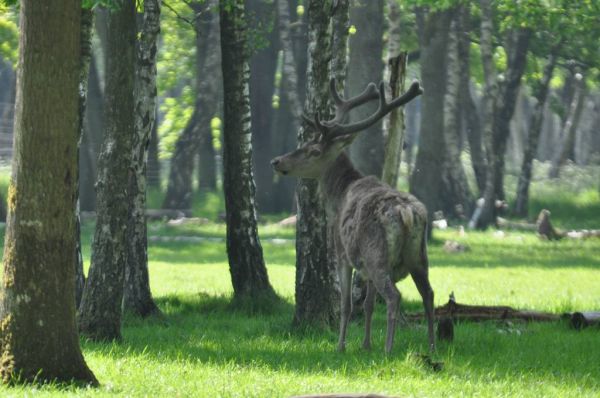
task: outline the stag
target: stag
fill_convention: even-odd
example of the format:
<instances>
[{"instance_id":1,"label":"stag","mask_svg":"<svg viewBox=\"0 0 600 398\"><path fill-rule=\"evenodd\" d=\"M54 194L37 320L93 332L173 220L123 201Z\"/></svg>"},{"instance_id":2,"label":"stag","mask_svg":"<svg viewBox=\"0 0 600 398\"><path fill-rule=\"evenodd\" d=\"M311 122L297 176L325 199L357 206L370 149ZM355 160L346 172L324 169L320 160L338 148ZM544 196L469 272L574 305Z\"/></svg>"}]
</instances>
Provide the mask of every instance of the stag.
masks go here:
<instances>
[{"instance_id":1,"label":"stag","mask_svg":"<svg viewBox=\"0 0 600 398\"><path fill-rule=\"evenodd\" d=\"M401 295L395 284L410 274L422 298L428 323L429 350L435 351L433 324L434 311L433 306L434 295L428 279L427 234L427 211L424 205L410 194L397 191L373 176L364 176L354 168L345 151L360 131L368 128L394 109L404 105L422 93L419 83L414 81L406 93L388 102L382 82L378 88L371 82L361 94L346 100L339 95L333 78L330 82L330 91L335 108L335 116L329 120L323 122L317 112L313 119L304 116L306 125L316 131L316 138L291 152L275 158L270 162L278 174L318 180L320 192L325 205L330 230L333 234L333 240L341 291L341 317L338 350L345 350L346 330L352 308L351 291L352 268L356 270L367 282L366 298L364 302L365 328L363 348L369 350L371 346L371 322L376 291L384 298L387 308L387 332L385 346L386 353L391 352L398 316ZM379 106L376 112L365 119L352 123L343 123L351 109L379 98Z\"/></svg>"}]
</instances>

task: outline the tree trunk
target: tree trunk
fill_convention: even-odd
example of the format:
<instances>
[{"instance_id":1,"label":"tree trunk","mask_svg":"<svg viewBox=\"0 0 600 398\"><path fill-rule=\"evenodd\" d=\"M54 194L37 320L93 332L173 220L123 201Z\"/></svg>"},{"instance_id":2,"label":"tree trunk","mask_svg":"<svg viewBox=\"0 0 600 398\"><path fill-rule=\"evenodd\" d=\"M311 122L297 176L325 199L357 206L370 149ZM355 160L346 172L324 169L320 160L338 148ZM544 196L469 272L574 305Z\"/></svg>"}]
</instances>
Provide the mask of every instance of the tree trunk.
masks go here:
<instances>
[{"instance_id":1,"label":"tree trunk","mask_svg":"<svg viewBox=\"0 0 600 398\"><path fill-rule=\"evenodd\" d=\"M78 118L79 126L79 141L77 151L78 160L81 155L82 140L84 132L84 121L87 98L89 69L92 53L92 44L91 40L93 23L93 11L90 9L82 9L81 18L80 55L79 88L79 113ZM74 254L75 258L75 265L76 285L75 289L76 297L76 307L78 308L82 298L85 282L85 278L83 268L83 262L81 248L81 238L80 234L81 228L79 191L80 177L80 173L78 172L75 179L76 193L76 209L74 214L75 220L76 245Z\"/></svg>"},{"instance_id":2,"label":"tree trunk","mask_svg":"<svg viewBox=\"0 0 600 398\"><path fill-rule=\"evenodd\" d=\"M73 0L52 0L41 2L22 0L20 10L20 46L15 121L14 155L8 201L8 219L5 239L3 287L0 305L2 324L0 331L0 347L2 351L1 374L4 382L25 381L77 381L97 385L97 381L87 366L80 349L75 320L75 228L77 153L79 118L78 86L80 73L80 32L81 2Z\"/></svg>"},{"instance_id":3,"label":"tree trunk","mask_svg":"<svg viewBox=\"0 0 600 398\"><path fill-rule=\"evenodd\" d=\"M484 75L484 91L482 99L482 105L483 135L487 164L485 178L485 188L483 192L484 200L489 203L495 201L494 194L494 184L492 160L494 151L493 145L494 113L495 104L498 93L498 89L495 74L496 74L493 56L494 51L493 42L493 20L491 0L480 0L481 14L481 34L480 47L482 63ZM484 228L495 220L496 212L494 206L482 206L482 213L477 221L477 227Z\"/></svg>"},{"instance_id":4,"label":"tree trunk","mask_svg":"<svg viewBox=\"0 0 600 398\"><path fill-rule=\"evenodd\" d=\"M135 130L134 97L136 34L136 4L134 0L126 0L119 9L109 11L109 23L108 27L105 100L105 139L99 159L97 190L97 221L92 247L91 264L79 312L79 328L83 334L95 340L107 340L120 339L121 316L124 281L124 272L127 259L128 233L127 234L130 206L128 201L133 176L131 171L133 138Z\"/></svg>"},{"instance_id":5,"label":"tree trunk","mask_svg":"<svg viewBox=\"0 0 600 398\"><path fill-rule=\"evenodd\" d=\"M274 296L274 292L269 282L257 230L255 202L255 188L252 172L251 120L249 92L249 61L248 36L245 16L244 1L240 0L231 1L224 0L220 1L220 17L222 64L224 95L224 189L227 224L227 249L235 299L239 300Z\"/></svg>"},{"instance_id":6,"label":"tree trunk","mask_svg":"<svg viewBox=\"0 0 600 398\"><path fill-rule=\"evenodd\" d=\"M210 191L215 191L217 188L217 169L216 152L213 143L211 120L222 111L223 95L221 68L220 34L219 19L216 12L212 19L209 37L204 40L209 40L209 45L204 62L204 70L200 71L197 77L198 87L198 102L201 112L197 126L199 130L199 149L198 178L198 187L201 192Z\"/></svg>"},{"instance_id":7,"label":"tree trunk","mask_svg":"<svg viewBox=\"0 0 600 398\"><path fill-rule=\"evenodd\" d=\"M421 103L421 126L418 151L414 169L410 179L410 191L423 202L428 210L428 217L430 223L433 219L433 213L444 208L444 202L442 196L443 155L445 152L443 132L444 128L444 98L446 83L445 73L439 73L446 70L446 51L451 15L450 11L429 12L426 18L421 41L421 76L423 88L427 95L422 96ZM431 235L431 227L427 232Z\"/></svg>"},{"instance_id":8,"label":"tree trunk","mask_svg":"<svg viewBox=\"0 0 600 398\"><path fill-rule=\"evenodd\" d=\"M135 130L132 146L132 160L131 167L132 173L129 183L129 222L127 228L128 241L125 267L123 305L125 310L142 317L158 313L159 310L154 301L150 290L148 270L148 253L146 214L146 177L148 154L148 147L155 118L157 89L156 84L156 66L157 38L160 31L160 0L145 0L143 20L138 41L135 86Z\"/></svg>"},{"instance_id":9,"label":"tree trunk","mask_svg":"<svg viewBox=\"0 0 600 398\"><path fill-rule=\"evenodd\" d=\"M318 190L318 186L316 180L300 180L297 187L298 215L296 237L296 279L295 298L296 306L293 324L297 329L308 326L319 327L330 327L336 323L335 299L336 293L334 286L334 264L328 250L328 236L326 214ZM308 115L314 115L318 110L324 119L330 118L328 84L330 78L329 65L331 58L331 37L329 33L330 13L332 4L330 0L321 1L309 0L307 4L308 22L308 49L307 88L304 112ZM301 145L317 137L316 133L304 122L298 134L298 139Z\"/></svg>"},{"instance_id":10,"label":"tree trunk","mask_svg":"<svg viewBox=\"0 0 600 398\"><path fill-rule=\"evenodd\" d=\"M461 159L460 111L461 107L460 101L461 97L461 65L459 61L458 42L462 24L459 20L461 13L460 8L456 12L450 27L447 48L447 76L446 93L444 99L444 116L443 137L446 148L442 178L446 206L444 210L446 214L459 218L465 218L470 216L473 206L473 200Z\"/></svg>"},{"instance_id":11,"label":"tree trunk","mask_svg":"<svg viewBox=\"0 0 600 398\"><path fill-rule=\"evenodd\" d=\"M576 133L585 103L585 99L587 92L584 78L580 77L578 81L574 84L576 85L568 115L565 122L558 149L553 159L550 171L549 172L549 178L558 178L560 173L560 169L572 153L574 148Z\"/></svg>"},{"instance_id":12,"label":"tree trunk","mask_svg":"<svg viewBox=\"0 0 600 398\"><path fill-rule=\"evenodd\" d=\"M459 15L457 20L458 38L457 46L460 78L459 88L460 92L460 106L464 121L463 129L466 130L466 134L469 146L471 160L480 198L485 190L485 175L487 166L482 145L482 137L481 122L479 118L479 113L471 92L470 61L470 40L468 32L470 12L468 7L463 6L459 8Z\"/></svg>"},{"instance_id":13,"label":"tree trunk","mask_svg":"<svg viewBox=\"0 0 600 398\"><path fill-rule=\"evenodd\" d=\"M159 145L158 130L159 121L157 120L158 112L158 106L155 111L156 119L153 124L151 132L150 140L148 150L147 175L147 183L148 187L156 188L160 188L161 184L161 167L159 158L159 154L158 145Z\"/></svg>"},{"instance_id":14,"label":"tree trunk","mask_svg":"<svg viewBox=\"0 0 600 398\"><path fill-rule=\"evenodd\" d=\"M253 164L257 189L257 206L261 213L270 213L274 210L272 206L273 198L278 193L273 188L273 172L269 163L265 159L271 159L274 155L271 132L275 133L272 126L274 109L272 104L275 87L275 74L279 50L277 26L275 19L276 4L259 0L247 1L249 16L252 25L265 26L276 25L265 37L266 46L254 51L250 60L250 97L252 112L252 131L254 159Z\"/></svg>"},{"instance_id":15,"label":"tree trunk","mask_svg":"<svg viewBox=\"0 0 600 398\"><path fill-rule=\"evenodd\" d=\"M384 65L382 61L383 51L383 30L384 26L383 9L383 0L354 0L350 9L350 21L356 27L357 33L351 36L349 45L348 80L346 91L350 97L359 94L364 88L366 83L373 81L377 84L383 80L383 73ZM374 175L378 177L382 176L384 152L382 122L379 121L358 135L350 148L351 159L356 168L365 175ZM372 101L353 110L350 116L350 122L362 120L373 114L377 109L378 105L377 101Z\"/></svg>"},{"instance_id":16,"label":"tree trunk","mask_svg":"<svg viewBox=\"0 0 600 398\"><path fill-rule=\"evenodd\" d=\"M529 131L523 157L520 176L518 181L514 213L522 218L528 216L529 190L533 169L533 160L537 151L539 138L542 128L542 124L548 91L549 87L557 60L556 50L559 50L555 46L554 51L550 55L543 72L542 78L535 84L536 89L534 96L537 101L533 112L531 116Z\"/></svg>"},{"instance_id":17,"label":"tree trunk","mask_svg":"<svg viewBox=\"0 0 600 398\"><path fill-rule=\"evenodd\" d=\"M215 28L218 24L218 19L212 9L213 2L206 1L201 5L192 3L195 14L201 16L196 21L196 99L194 111L185 128L175 143L175 149L171 159L167 190L162 206L163 209L191 209L193 191L192 182L195 160L200 148L200 128L204 111L201 107L203 95L200 91L200 82L205 78L218 79L218 77L206 75L205 65L210 54L214 55L215 50L218 46L218 41L214 41L218 36L219 31L215 32ZM216 102L213 97L211 101ZM214 114L207 119L210 120Z\"/></svg>"},{"instance_id":18,"label":"tree trunk","mask_svg":"<svg viewBox=\"0 0 600 398\"><path fill-rule=\"evenodd\" d=\"M385 148L385 158L382 176L382 180L395 189L398 183L400 165L404 141L405 126L404 121L404 108L392 111L389 117L387 137ZM407 53L403 52L399 56L389 59L389 66L391 70L390 77L391 97L395 98L404 93L404 86L406 74L407 60Z\"/></svg>"},{"instance_id":19,"label":"tree trunk","mask_svg":"<svg viewBox=\"0 0 600 398\"><path fill-rule=\"evenodd\" d=\"M495 101L488 91L495 86L492 66L491 23L491 16L482 11L482 38L481 42L482 56L486 81L486 92L484 102L484 117L486 121L486 125L484 129L486 136L486 148L488 163L488 171L486 175L486 188L484 194L485 201L482 212L477 224L478 228L485 228L495 222L497 214L496 200L504 200L503 178L504 174L504 163L507 141L510 131L510 121L514 112L516 100L520 87L520 82L526 66L527 52L532 32L527 27L508 32L506 50L508 55L507 66L504 79L501 83ZM488 0L482 0L482 10L484 4ZM493 114L492 120L486 118ZM490 112L492 106L494 111Z\"/></svg>"}]
</instances>

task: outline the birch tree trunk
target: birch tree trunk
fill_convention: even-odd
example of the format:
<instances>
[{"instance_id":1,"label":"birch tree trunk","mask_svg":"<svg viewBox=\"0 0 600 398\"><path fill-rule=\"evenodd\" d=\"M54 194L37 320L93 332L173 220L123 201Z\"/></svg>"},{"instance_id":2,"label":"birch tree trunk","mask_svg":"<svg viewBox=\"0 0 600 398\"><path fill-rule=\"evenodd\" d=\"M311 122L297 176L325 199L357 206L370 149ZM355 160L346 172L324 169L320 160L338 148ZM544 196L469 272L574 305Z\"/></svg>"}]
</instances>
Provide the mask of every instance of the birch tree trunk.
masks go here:
<instances>
[{"instance_id":1,"label":"birch tree trunk","mask_svg":"<svg viewBox=\"0 0 600 398\"><path fill-rule=\"evenodd\" d=\"M542 78L536 83L534 95L537 101L531 116L529 132L522 162L521 171L517 186L516 199L514 211L517 216L526 217L528 213L529 195L529 188L533 171L533 161L538 149L538 143L542 128L542 124L550 82L552 78L557 59L556 48L550 55L544 68Z\"/></svg>"},{"instance_id":2,"label":"birch tree trunk","mask_svg":"<svg viewBox=\"0 0 600 398\"><path fill-rule=\"evenodd\" d=\"M319 327L331 327L336 321L335 297L337 296L334 285L334 264L328 250L327 217L318 190L318 183L314 180L305 180L301 179L297 187L298 215L296 237L296 279L295 298L296 306L293 324L297 329L308 326ZM332 56L330 26L331 0L309 0L307 4L308 22L308 50L307 87L304 111L307 115L314 115L318 110L324 119L330 118L328 84L330 77L329 64ZM298 135L300 145L316 138L316 133L304 121Z\"/></svg>"},{"instance_id":3,"label":"birch tree trunk","mask_svg":"<svg viewBox=\"0 0 600 398\"><path fill-rule=\"evenodd\" d=\"M383 11L383 0L353 0L350 10L350 18L351 24L355 25L357 32L351 36L349 46L348 79L346 90L349 96L358 95L364 88L366 83L373 81L377 84L383 80L383 73L384 65L382 61L383 51L383 28L384 24ZM350 148L351 159L356 168L365 175L374 175L378 177L382 176L384 153L382 121L379 121L357 136ZM378 105L377 101L372 101L353 110L350 116L350 122L355 122L364 119L376 112Z\"/></svg>"},{"instance_id":4,"label":"birch tree trunk","mask_svg":"<svg viewBox=\"0 0 600 398\"><path fill-rule=\"evenodd\" d=\"M388 129L385 150L384 166L382 176L382 180L395 189L398 183L400 165L404 141L405 126L404 119L404 108L393 110L390 114L388 123ZM395 98L404 93L405 82L407 63L407 53L403 52L399 56L389 59L390 76L391 98Z\"/></svg>"},{"instance_id":5,"label":"birch tree trunk","mask_svg":"<svg viewBox=\"0 0 600 398\"><path fill-rule=\"evenodd\" d=\"M560 169L572 153L574 147L576 134L584 107L585 99L587 92L584 78L580 74L578 79L575 84L575 92L572 99L568 115L565 122L558 149L554 156L549 174L549 178L558 178L560 173Z\"/></svg>"},{"instance_id":6,"label":"birch tree trunk","mask_svg":"<svg viewBox=\"0 0 600 398\"><path fill-rule=\"evenodd\" d=\"M125 310L142 317L157 313L159 309L154 302L150 289L148 270L148 253L146 214L146 192L147 188L146 177L149 142L155 119L157 89L156 84L156 66L157 38L160 32L160 16L161 0L144 0L144 14L137 47L137 55L135 87L135 129L132 146L132 162L131 167L132 173L129 183L129 223L127 227L128 242L126 259L123 304Z\"/></svg>"},{"instance_id":7,"label":"birch tree trunk","mask_svg":"<svg viewBox=\"0 0 600 398\"><path fill-rule=\"evenodd\" d=\"M0 371L4 382L54 381L98 384L96 379L85 363L79 344L75 316L75 229L77 154L79 131L79 114L78 85L81 68L80 61L81 2L76 0L50 0L42 2L23 0L20 7L20 42L15 111L12 173L8 196L8 214L3 257L4 269L0 302L0 348L2 353Z\"/></svg>"},{"instance_id":8,"label":"birch tree trunk","mask_svg":"<svg viewBox=\"0 0 600 398\"><path fill-rule=\"evenodd\" d=\"M473 200L461 161L460 132L460 117L461 79L460 72L461 64L459 60L458 46L459 26L460 10L457 10L450 27L447 48L447 74L446 91L444 99L444 117L443 136L446 149L444 159L444 164L442 177L444 185L446 207L443 211L457 218L465 218L470 216L473 205Z\"/></svg>"},{"instance_id":9,"label":"birch tree trunk","mask_svg":"<svg viewBox=\"0 0 600 398\"><path fill-rule=\"evenodd\" d=\"M273 298L275 294L269 282L257 230L255 202L255 188L252 171L251 120L249 89L249 62L248 35L245 17L244 0L220 0L220 17L222 64L224 95L224 188L227 224L227 249L235 300L241 300L263 298Z\"/></svg>"},{"instance_id":10,"label":"birch tree trunk","mask_svg":"<svg viewBox=\"0 0 600 398\"><path fill-rule=\"evenodd\" d=\"M79 113L78 117L79 125L79 139L77 151L78 165L81 154L81 149L84 130L85 113L87 98L89 70L92 52L91 45L92 47L91 39L93 23L93 10L82 8L81 17L80 58L79 85ZM79 168L75 178L76 194L75 226L76 234L75 263L76 286L75 288L76 298L76 308L78 308L82 298L85 282L85 278L83 268L83 262L81 248L81 237L80 200L79 195L80 171Z\"/></svg>"},{"instance_id":11,"label":"birch tree trunk","mask_svg":"<svg viewBox=\"0 0 600 398\"><path fill-rule=\"evenodd\" d=\"M94 340L113 340L121 338L121 319L125 266L127 259L129 213L130 209L129 202L132 174L131 170L133 137L135 130L134 103L136 32L136 0L126 0L119 9L109 11L106 69L105 108L105 138L99 160L97 188L97 222L92 247L91 264L79 312L79 327L81 333Z\"/></svg>"}]
</instances>

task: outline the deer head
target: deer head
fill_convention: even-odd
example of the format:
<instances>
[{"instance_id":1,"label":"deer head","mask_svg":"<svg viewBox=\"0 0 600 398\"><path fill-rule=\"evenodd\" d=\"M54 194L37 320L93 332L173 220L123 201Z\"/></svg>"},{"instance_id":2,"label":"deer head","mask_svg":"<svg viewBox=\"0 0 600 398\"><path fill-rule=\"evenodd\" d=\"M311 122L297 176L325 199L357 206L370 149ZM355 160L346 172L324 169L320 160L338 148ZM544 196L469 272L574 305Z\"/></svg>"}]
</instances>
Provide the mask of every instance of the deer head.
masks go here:
<instances>
[{"instance_id":1,"label":"deer head","mask_svg":"<svg viewBox=\"0 0 600 398\"><path fill-rule=\"evenodd\" d=\"M389 102L385 98L384 82L380 83L379 89L371 82L361 94L346 100L338 93L335 87L335 80L331 78L329 87L335 108L335 118L325 121L321 120L318 112L314 115L314 119L302 115L307 127L317 132L315 139L302 145L298 149L273 159L271 163L275 171L281 174L305 178L318 178L328 166L332 164L336 159L352 142L359 132L366 129L381 119L394 109L404 105L423 92L418 82L413 82L407 92ZM376 112L365 119L352 123L347 124L343 123L352 109L375 99L379 99L379 106Z\"/></svg>"}]
</instances>

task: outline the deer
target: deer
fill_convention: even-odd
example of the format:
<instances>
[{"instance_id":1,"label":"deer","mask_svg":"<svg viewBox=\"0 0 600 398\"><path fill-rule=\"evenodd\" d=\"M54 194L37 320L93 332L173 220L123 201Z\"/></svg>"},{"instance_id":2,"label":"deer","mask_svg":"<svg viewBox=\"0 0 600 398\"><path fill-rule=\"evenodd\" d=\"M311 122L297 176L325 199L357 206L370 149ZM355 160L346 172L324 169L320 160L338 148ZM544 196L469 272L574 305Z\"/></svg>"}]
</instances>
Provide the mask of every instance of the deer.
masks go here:
<instances>
[{"instance_id":1,"label":"deer","mask_svg":"<svg viewBox=\"0 0 600 398\"><path fill-rule=\"evenodd\" d=\"M391 353L398 318L401 295L395 284L410 274L422 298L428 326L428 340L430 353L435 351L433 293L428 276L427 235L427 209L417 198L408 193L398 191L373 176L363 176L353 165L345 150L360 132L378 121L394 109L404 105L424 92L416 80L404 94L388 102L386 98L383 81L378 87L373 83L369 83L363 92L346 100L336 91L335 80L331 78L329 88L335 110L334 117L329 120L321 120L319 113L315 112L314 119L304 114L306 128L313 129L315 138L303 144L295 150L270 160L275 172L281 175L318 180L319 191L326 211L328 227L331 232L341 293L340 326L338 350L344 352L346 345L346 332L352 308L351 291L352 273L355 269L366 282L366 297L364 301L365 333L362 346L366 350L371 350L371 324L376 291L384 298L387 309L386 354ZM344 123L351 110L375 99L380 100L377 111L364 119L353 123Z\"/></svg>"}]
</instances>

